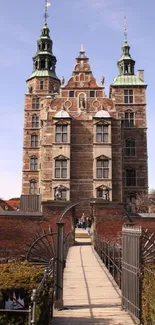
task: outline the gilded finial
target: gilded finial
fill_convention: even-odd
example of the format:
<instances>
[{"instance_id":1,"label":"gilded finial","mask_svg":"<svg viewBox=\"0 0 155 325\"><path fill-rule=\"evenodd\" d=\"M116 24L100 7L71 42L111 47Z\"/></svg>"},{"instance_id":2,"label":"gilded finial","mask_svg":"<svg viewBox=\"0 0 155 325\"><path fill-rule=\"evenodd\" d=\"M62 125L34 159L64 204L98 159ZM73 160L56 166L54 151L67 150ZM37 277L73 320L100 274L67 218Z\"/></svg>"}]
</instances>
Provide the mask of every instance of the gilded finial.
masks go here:
<instances>
[{"instance_id":1,"label":"gilded finial","mask_svg":"<svg viewBox=\"0 0 155 325\"><path fill-rule=\"evenodd\" d=\"M47 22L48 15L47 8L52 4L46 0L45 1L44 13L45 25Z\"/></svg>"},{"instance_id":2,"label":"gilded finial","mask_svg":"<svg viewBox=\"0 0 155 325\"><path fill-rule=\"evenodd\" d=\"M127 39L127 27L126 20L126 16L124 16L124 40L126 43Z\"/></svg>"}]
</instances>

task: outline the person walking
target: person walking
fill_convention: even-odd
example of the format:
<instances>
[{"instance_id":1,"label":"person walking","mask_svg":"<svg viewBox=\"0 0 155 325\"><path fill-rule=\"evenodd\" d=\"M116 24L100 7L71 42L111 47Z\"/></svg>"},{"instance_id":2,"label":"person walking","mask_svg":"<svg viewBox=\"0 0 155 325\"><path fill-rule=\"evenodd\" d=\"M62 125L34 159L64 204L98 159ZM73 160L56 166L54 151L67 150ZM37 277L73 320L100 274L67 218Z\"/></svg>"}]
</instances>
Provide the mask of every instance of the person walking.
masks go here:
<instances>
[{"instance_id":1,"label":"person walking","mask_svg":"<svg viewBox=\"0 0 155 325\"><path fill-rule=\"evenodd\" d=\"M86 230L86 218L84 213L83 213L81 218L82 228L84 230Z\"/></svg>"},{"instance_id":2,"label":"person walking","mask_svg":"<svg viewBox=\"0 0 155 325\"><path fill-rule=\"evenodd\" d=\"M86 223L88 235L90 236L91 228L91 220L88 216Z\"/></svg>"}]
</instances>

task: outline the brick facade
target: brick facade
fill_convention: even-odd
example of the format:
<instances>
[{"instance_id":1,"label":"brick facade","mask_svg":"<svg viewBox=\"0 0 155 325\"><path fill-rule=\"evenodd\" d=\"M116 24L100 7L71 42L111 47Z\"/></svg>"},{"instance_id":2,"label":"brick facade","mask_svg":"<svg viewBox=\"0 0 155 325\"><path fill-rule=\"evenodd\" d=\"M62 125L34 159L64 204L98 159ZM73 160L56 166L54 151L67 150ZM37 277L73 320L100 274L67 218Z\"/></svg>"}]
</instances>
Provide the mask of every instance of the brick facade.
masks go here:
<instances>
[{"instance_id":1,"label":"brick facade","mask_svg":"<svg viewBox=\"0 0 155 325\"><path fill-rule=\"evenodd\" d=\"M55 73L56 59L52 52L52 42L49 36L49 30L46 23L38 43L38 51L34 59L34 72L27 81L27 92L25 100L24 138L23 161L23 176L22 195L39 194L43 203L49 201L52 207L57 199L57 189L59 189L59 199L69 202L75 202L85 198L93 198L102 197L111 201L126 203L130 208L130 204L136 197L136 193L147 193L148 182L147 177L147 145L146 122L146 85L144 81L143 71L139 71L137 77L134 73L135 62L131 57L129 52L130 48L126 41L122 47L122 56L118 62L119 74L114 80L110 87L109 99L105 94L104 85L104 77L99 85L92 73L89 61L82 46L71 76L66 83L64 78L60 82ZM79 217L83 209L79 205L75 210L75 216ZM88 204L86 209L88 216L91 210Z\"/></svg>"}]
</instances>

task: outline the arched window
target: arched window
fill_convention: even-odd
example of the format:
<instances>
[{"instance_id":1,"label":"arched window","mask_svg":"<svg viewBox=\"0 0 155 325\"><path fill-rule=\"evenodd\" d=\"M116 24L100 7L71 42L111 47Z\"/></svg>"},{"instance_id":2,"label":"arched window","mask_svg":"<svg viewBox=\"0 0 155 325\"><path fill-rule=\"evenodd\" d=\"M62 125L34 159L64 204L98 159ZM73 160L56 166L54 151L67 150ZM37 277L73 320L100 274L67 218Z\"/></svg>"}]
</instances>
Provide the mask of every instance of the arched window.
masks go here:
<instances>
[{"instance_id":1,"label":"arched window","mask_svg":"<svg viewBox=\"0 0 155 325\"><path fill-rule=\"evenodd\" d=\"M38 97L34 97L32 100L32 109L39 109L40 103L40 99Z\"/></svg>"},{"instance_id":2,"label":"arched window","mask_svg":"<svg viewBox=\"0 0 155 325\"><path fill-rule=\"evenodd\" d=\"M103 124L99 123L101 124L98 123L96 126L96 142L104 143L108 143L108 126L107 124Z\"/></svg>"},{"instance_id":3,"label":"arched window","mask_svg":"<svg viewBox=\"0 0 155 325\"><path fill-rule=\"evenodd\" d=\"M31 147L38 147L38 135L34 134L32 134L31 137Z\"/></svg>"},{"instance_id":4,"label":"arched window","mask_svg":"<svg viewBox=\"0 0 155 325\"><path fill-rule=\"evenodd\" d=\"M30 169L31 171L35 171L38 170L38 158L36 156L32 156L31 158L30 156Z\"/></svg>"},{"instance_id":5,"label":"arched window","mask_svg":"<svg viewBox=\"0 0 155 325\"><path fill-rule=\"evenodd\" d=\"M129 138L125 140L125 155L128 156L135 156L135 140L133 138Z\"/></svg>"},{"instance_id":6,"label":"arched window","mask_svg":"<svg viewBox=\"0 0 155 325\"><path fill-rule=\"evenodd\" d=\"M43 90L44 88L44 83L42 79L40 82L40 90Z\"/></svg>"},{"instance_id":7,"label":"arched window","mask_svg":"<svg viewBox=\"0 0 155 325\"><path fill-rule=\"evenodd\" d=\"M86 105L87 103L86 98L86 94L84 93L80 93L78 97L79 101L79 108L82 110L86 109Z\"/></svg>"},{"instance_id":8,"label":"arched window","mask_svg":"<svg viewBox=\"0 0 155 325\"><path fill-rule=\"evenodd\" d=\"M126 169L126 186L128 187L132 187L136 186L136 170L132 168L128 169Z\"/></svg>"},{"instance_id":9,"label":"arched window","mask_svg":"<svg viewBox=\"0 0 155 325\"><path fill-rule=\"evenodd\" d=\"M38 190L38 185L36 180L30 180L29 190L29 194L33 195L37 194Z\"/></svg>"},{"instance_id":10,"label":"arched window","mask_svg":"<svg viewBox=\"0 0 155 325\"><path fill-rule=\"evenodd\" d=\"M103 159L99 158L98 160L97 158L96 165L96 177L99 178L109 178L109 160L107 159Z\"/></svg>"},{"instance_id":11,"label":"arched window","mask_svg":"<svg viewBox=\"0 0 155 325\"><path fill-rule=\"evenodd\" d=\"M39 115L38 117L35 113L33 116L32 114L32 128L38 128L39 126Z\"/></svg>"}]
</instances>

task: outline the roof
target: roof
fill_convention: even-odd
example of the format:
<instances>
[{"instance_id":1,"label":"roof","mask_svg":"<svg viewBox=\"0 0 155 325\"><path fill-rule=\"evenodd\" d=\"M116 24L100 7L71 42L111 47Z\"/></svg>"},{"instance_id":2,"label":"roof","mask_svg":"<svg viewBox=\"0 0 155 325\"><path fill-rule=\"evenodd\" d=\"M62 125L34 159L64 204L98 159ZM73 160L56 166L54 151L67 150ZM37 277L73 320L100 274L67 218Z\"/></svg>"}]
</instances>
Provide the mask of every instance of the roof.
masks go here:
<instances>
[{"instance_id":1,"label":"roof","mask_svg":"<svg viewBox=\"0 0 155 325\"><path fill-rule=\"evenodd\" d=\"M67 113L69 112L67 112L63 109L61 110L60 111L56 113L54 117L57 118L70 118L70 115Z\"/></svg>"},{"instance_id":2,"label":"roof","mask_svg":"<svg viewBox=\"0 0 155 325\"><path fill-rule=\"evenodd\" d=\"M113 83L110 85L115 86L131 86L129 85L134 86L147 86L147 84L142 81L138 76L132 75L121 75L119 76L114 78Z\"/></svg>"},{"instance_id":3,"label":"roof","mask_svg":"<svg viewBox=\"0 0 155 325\"><path fill-rule=\"evenodd\" d=\"M1 207L0 211L1 210L13 211L19 209L20 205L20 199L4 200L0 199L0 209Z\"/></svg>"},{"instance_id":4,"label":"roof","mask_svg":"<svg viewBox=\"0 0 155 325\"><path fill-rule=\"evenodd\" d=\"M35 77L51 77L59 80L55 73L54 73L50 70L36 70L36 72L35 70L27 80L31 79Z\"/></svg>"},{"instance_id":5,"label":"roof","mask_svg":"<svg viewBox=\"0 0 155 325\"><path fill-rule=\"evenodd\" d=\"M107 118L111 117L109 113L106 111L102 109L103 110L100 110L96 113L94 117L97 118Z\"/></svg>"}]
</instances>

